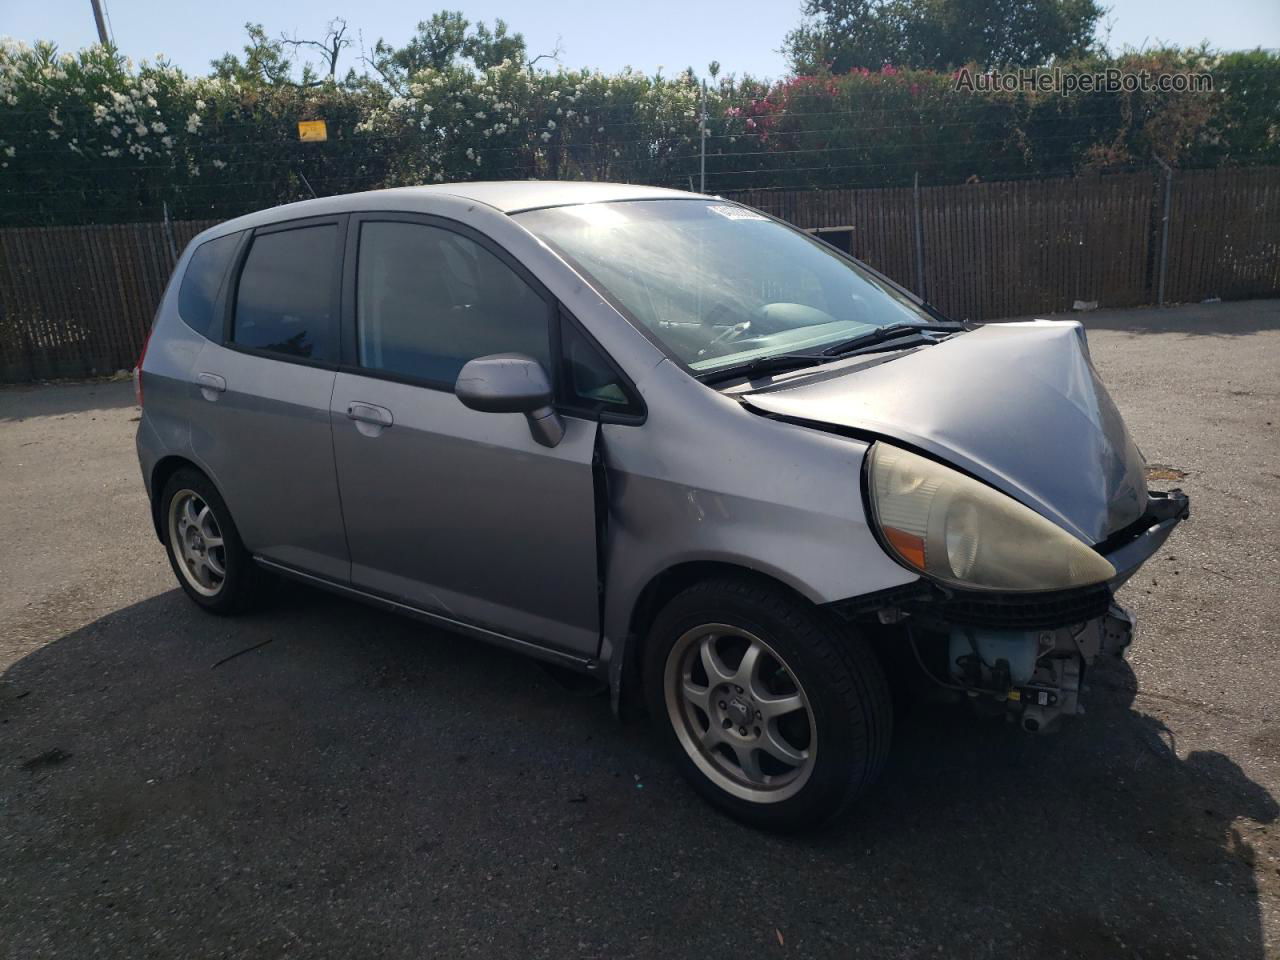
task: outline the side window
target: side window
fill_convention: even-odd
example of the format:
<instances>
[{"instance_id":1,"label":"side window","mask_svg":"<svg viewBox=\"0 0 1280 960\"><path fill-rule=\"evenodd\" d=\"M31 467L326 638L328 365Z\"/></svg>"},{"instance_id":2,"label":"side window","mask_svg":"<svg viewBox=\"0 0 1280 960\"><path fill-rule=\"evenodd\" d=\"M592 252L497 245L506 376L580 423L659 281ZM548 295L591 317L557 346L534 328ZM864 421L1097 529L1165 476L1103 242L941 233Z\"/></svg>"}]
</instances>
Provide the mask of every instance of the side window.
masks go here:
<instances>
[{"instance_id":1,"label":"side window","mask_svg":"<svg viewBox=\"0 0 1280 960\"><path fill-rule=\"evenodd\" d=\"M337 329L333 291L338 226L329 224L255 235L240 276L233 322L232 341L239 345L320 361L336 361Z\"/></svg>"},{"instance_id":2,"label":"side window","mask_svg":"<svg viewBox=\"0 0 1280 960\"><path fill-rule=\"evenodd\" d=\"M361 224L357 267L356 300L359 365L366 368L453 385L462 366L474 357L518 351L540 361L550 376L548 304L508 266L475 241L441 228L408 222L370 221Z\"/></svg>"},{"instance_id":3,"label":"side window","mask_svg":"<svg viewBox=\"0 0 1280 960\"><path fill-rule=\"evenodd\" d=\"M563 401L571 407L587 409L593 412L609 412L632 414L640 412L639 405L633 400L618 371L595 344L572 323L562 318L560 322L561 340Z\"/></svg>"},{"instance_id":4,"label":"side window","mask_svg":"<svg viewBox=\"0 0 1280 960\"><path fill-rule=\"evenodd\" d=\"M194 252L188 264L179 289L178 312L181 319L196 332L210 339L222 341L221 317L215 322L215 307L241 236L240 232L203 242Z\"/></svg>"}]
</instances>

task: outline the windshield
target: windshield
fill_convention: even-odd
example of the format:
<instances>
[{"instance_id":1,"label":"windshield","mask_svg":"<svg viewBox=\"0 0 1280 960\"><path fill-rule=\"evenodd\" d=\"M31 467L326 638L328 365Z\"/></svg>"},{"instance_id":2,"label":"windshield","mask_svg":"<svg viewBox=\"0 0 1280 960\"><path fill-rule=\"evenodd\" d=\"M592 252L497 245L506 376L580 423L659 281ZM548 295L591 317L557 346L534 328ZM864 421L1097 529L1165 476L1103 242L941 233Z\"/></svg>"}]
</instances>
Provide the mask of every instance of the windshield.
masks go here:
<instances>
[{"instance_id":1,"label":"windshield","mask_svg":"<svg viewBox=\"0 0 1280 960\"><path fill-rule=\"evenodd\" d=\"M679 199L586 204L529 211L518 215L520 223L566 258L634 321L644 326L677 358L699 373L781 353L812 352L890 324L935 322L933 318L905 296L817 241L744 207L725 202Z\"/></svg>"}]
</instances>

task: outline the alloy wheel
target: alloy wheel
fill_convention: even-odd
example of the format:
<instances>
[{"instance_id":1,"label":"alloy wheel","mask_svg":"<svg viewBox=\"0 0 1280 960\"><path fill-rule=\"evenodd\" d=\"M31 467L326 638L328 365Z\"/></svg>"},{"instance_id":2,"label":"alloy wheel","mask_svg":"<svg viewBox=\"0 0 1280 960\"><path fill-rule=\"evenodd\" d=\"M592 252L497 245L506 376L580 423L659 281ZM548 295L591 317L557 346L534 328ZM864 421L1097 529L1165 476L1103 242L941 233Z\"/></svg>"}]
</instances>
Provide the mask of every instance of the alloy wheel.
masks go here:
<instances>
[{"instance_id":1,"label":"alloy wheel","mask_svg":"<svg viewBox=\"0 0 1280 960\"><path fill-rule=\"evenodd\" d=\"M812 773L817 747L816 730L808 697L781 656L761 638L743 629L713 622L690 629L680 636L668 655L665 673L665 697L669 718L681 744L698 768L715 784L736 797L758 803L779 802L800 792Z\"/></svg>"},{"instance_id":2,"label":"alloy wheel","mask_svg":"<svg viewBox=\"0 0 1280 960\"><path fill-rule=\"evenodd\" d=\"M212 509L197 492L183 488L172 497L168 514L169 546L178 567L190 587L203 596L212 598L220 592L226 580L226 550L222 533Z\"/></svg>"}]
</instances>

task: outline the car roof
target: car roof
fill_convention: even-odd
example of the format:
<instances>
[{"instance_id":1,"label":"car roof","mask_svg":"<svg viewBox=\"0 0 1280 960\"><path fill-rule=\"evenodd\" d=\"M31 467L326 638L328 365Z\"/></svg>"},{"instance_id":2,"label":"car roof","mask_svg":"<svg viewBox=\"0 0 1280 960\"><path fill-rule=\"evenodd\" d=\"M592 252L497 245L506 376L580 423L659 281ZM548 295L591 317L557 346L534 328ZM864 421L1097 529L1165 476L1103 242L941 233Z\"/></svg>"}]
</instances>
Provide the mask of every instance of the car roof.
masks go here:
<instances>
[{"instance_id":1,"label":"car roof","mask_svg":"<svg viewBox=\"0 0 1280 960\"><path fill-rule=\"evenodd\" d=\"M466 182L392 188L331 196L291 203L262 210L226 221L207 231L196 239L205 239L235 231L313 216L330 216L338 214L374 210L411 212L420 209L432 198L448 198L483 204L505 214L535 209L584 203L666 199L713 199L706 195L658 187L617 183L525 180L513 181Z\"/></svg>"},{"instance_id":2,"label":"car roof","mask_svg":"<svg viewBox=\"0 0 1280 960\"><path fill-rule=\"evenodd\" d=\"M440 192L487 204L508 214L530 209L585 203L628 200L669 199L700 197L704 195L666 188L617 183L525 180L510 181L466 182L419 187L401 188L409 191Z\"/></svg>"}]
</instances>

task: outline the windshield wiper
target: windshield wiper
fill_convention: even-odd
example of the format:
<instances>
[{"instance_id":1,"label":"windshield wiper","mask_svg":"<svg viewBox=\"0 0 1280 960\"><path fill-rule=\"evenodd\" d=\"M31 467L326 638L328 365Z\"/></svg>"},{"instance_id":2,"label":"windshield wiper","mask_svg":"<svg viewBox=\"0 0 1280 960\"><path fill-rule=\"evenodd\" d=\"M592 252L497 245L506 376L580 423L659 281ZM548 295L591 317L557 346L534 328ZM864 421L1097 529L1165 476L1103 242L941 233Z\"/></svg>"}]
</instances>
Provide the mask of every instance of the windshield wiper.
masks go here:
<instances>
[{"instance_id":1,"label":"windshield wiper","mask_svg":"<svg viewBox=\"0 0 1280 960\"><path fill-rule=\"evenodd\" d=\"M747 362L729 366L698 375L698 379L705 383L714 383L732 379L743 378L750 380L768 374L832 362L836 357L819 354L779 354L771 356L759 357Z\"/></svg>"},{"instance_id":2,"label":"windshield wiper","mask_svg":"<svg viewBox=\"0 0 1280 960\"><path fill-rule=\"evenodd\" d=\"M829 357L843 355L864 348L911 336L916 336L925 342L932 343L937 342L936 338L926 335L931 332L942 332L953 333L964 329L962 324L921 324L902 322L877 328L824 349L821 355Z\"/></svg>"}]
</instances>

